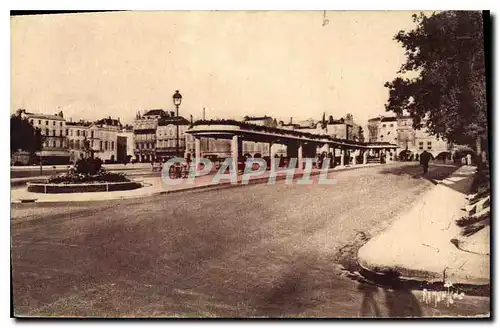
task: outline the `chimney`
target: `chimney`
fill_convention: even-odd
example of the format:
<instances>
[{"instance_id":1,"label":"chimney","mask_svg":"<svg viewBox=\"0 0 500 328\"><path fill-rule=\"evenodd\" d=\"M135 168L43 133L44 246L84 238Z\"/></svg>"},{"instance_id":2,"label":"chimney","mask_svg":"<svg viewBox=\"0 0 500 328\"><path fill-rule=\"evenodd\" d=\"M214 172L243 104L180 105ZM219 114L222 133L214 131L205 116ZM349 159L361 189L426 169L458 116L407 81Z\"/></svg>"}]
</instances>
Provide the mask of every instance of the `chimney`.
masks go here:
<instances>
[{"instance_id":1,"label":"chimney","mask_svg":"<svg viewBox=\"0 0 500 328\"><path fill-rule=\"evenodd\" d=\"M291 116L290 118L290 125L291 125L293 121Z\"/></svg>"},{"instance_id":2,"label":"chimney","mask_svg":"<svg viewBox=\"0 0 500 328\"><path fill-rule=\"evenodd\" d=\"M175 117L175 112L174 111L170 111L170 113L171 117Z\"/></svg>"},{"instance_id":3,"label":"chimney","mask_svg":"<svg viewBox=\"0 0 500 328\"><path fill-rule=\"evenodd\" d=\"M193 123L193 116L191 113L190 117L190 121L192 125Z\"/></svg>"}]
</instances>

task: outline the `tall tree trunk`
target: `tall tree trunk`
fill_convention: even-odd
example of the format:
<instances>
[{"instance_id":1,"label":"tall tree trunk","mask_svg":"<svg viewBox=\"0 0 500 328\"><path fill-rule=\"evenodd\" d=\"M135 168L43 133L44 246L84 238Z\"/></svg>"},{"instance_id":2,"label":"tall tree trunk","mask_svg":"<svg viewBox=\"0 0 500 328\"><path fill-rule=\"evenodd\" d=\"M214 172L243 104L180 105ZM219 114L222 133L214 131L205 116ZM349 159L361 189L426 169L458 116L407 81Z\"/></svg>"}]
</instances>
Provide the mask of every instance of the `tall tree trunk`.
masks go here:
<instances>
[{"instance_id":1,"label":"tall tree trunk","mask_svg":"<svg viewBox=\"0 0 500 328\"><path fill-rule=\"evenodd\" d=\"M481 156L482 150L482 141L480 136L477 136L476 139L476 154L479 156Z\"/></svg>"},{"instance_id":2,"label":"tall tree trunk","mask_svg":"<svg viewBox=\"0 0 500 328\"><path fill-rule=\"evenodd\" d=\"M476 165L478 169L478 171L482 171L483 169L483 164L484 164L482 160L482 141L480 136L477 136L476 139Z\"/></svg>"}]
</instances>

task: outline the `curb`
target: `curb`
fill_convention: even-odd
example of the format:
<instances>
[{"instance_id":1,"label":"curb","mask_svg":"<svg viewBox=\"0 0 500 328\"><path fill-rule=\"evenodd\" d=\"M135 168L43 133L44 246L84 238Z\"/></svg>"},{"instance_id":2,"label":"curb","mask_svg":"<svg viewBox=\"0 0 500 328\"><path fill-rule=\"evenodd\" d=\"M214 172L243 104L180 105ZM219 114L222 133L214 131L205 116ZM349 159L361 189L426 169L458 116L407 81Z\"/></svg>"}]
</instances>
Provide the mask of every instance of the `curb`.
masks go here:
<instances>
[{"instance_id":1,"label":"curb","mask_svg":"<svg viewBox=\"0 0 500 328\"><path fill-rule=\"evenodd\" d=\"M242 184L240 183L234 184L230 182L224 182L216 184L210 184L198 186L194 186L191 188L183 188L171 190L163 190L137 195L127 195L111 199L99 200L101 199L89 200L52 200L38 201L38 199L31 198L11 200L11 204L31 204L35 203L39 204L44 203L73 203L83 201L87 202L106 201L144 198L159 195L173 194L185 192L198 192L214 190L218 190L241 187L258 184L268 183L269 177L250 179L248 183ZM348 166L332 168L326 172L329 173L345 171L363 168L368 168L372 167L385 166L398 163L399 162L392 162L383 164L378 163L360 164L353 166ZM276 176L276 181L286 180L287 174ZM297 179L303 177L304 173L295 173L292 179ZM310 172L311 177L321 174L321 171Z\"/></svg>"},{"instance_id":2,"label":"curb","mask_svg":"<svg viewBox=\"0 0 500 328\"><path fill-rule=\"evenodd\" d=\"M358 264L366 274L365 276L376 277L383 280L395 275L402 281L412 281L426 284L443 282L451 279L455 284L483 287L490 284L491 273L486 274L483 268L486 260L492 261L490 255L486 258L479 255L473 258L468 254L452 247L447 238L453 229L459 229L453 225L454 219L459 217L461 213L460 208L454 208L449 212L444 205L435 211L431 210L438 218L444 218L444 220L428 218L428 213L422 209L430 201L427 199L448 198L452 202L459 202L463 194L451 190L443 181L455 175L462 168L459 167L442 180L431 180L435 185L420 198L407 213L399 214L388 229L373 238L358 250ZM412 231L419 226L433 228L426 233L419 231ZM391 252L384 254L382 250L386 244L390 246L392 241ZM479 271L470 268L469 262L475 264L480 264ZM429 262L420 262L414 260L419 257L431 259ZM421 217L412 217L421 210ZM415 223L424 217L429 220ZM441 227L449 221L447 229ZM436 236L436 239L426 239L429 236ZM402 234L407 234L402 238L397 238ZM446 190L447 196L441 193ZM462 266L458 265L463 262Z\"/></svg>"}]
</instances>

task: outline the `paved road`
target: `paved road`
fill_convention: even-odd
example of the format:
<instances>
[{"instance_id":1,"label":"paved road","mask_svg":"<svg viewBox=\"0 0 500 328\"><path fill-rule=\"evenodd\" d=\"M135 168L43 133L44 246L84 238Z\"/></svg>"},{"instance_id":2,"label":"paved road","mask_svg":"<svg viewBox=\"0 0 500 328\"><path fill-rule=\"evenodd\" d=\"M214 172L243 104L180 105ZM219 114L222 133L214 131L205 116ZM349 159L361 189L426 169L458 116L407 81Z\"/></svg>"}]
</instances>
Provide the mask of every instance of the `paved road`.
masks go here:
<instances>
[{"instance_id":1,"label":"paved road","mask_svg":"<svg viewBox=\"0 0 500 328\"><path fill-rule=\"evenodd\" d=\"M330 177L338 180L336 185L256 185L210 192L163 195L143 199L71 204L19 204L12 207L13 281L14 305L16 315L96 316L186 316L261 317L265 316L308 317L336 317L426 315L467 315L489 312L489 298L468 297L448 307L443 304L429 306L420 301L420 292L384 289L360 283L350 278L344 268L356 270L355 253L366 240L386 228L397 213L406 210L425 191L432 187L432 182L420 178L420 169L414 164L397 164L390 166L331 173ZM454 169L448 166L431 166L431 177L443 178Z\"/></svg>"}]
</instances>

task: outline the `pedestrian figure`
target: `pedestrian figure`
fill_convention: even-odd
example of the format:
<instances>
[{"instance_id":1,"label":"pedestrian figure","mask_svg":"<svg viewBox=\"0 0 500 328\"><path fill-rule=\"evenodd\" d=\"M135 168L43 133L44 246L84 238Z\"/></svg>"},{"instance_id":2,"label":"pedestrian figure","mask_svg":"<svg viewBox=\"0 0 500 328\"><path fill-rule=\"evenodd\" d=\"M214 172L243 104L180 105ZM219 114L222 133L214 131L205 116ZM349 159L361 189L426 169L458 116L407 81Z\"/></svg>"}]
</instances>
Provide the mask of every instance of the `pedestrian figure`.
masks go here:
<instances>
[{"instance_id":1,"label":"pedestrian figure","mask_svg":"<svg viewBox=\"0 0 500 328\"><path fill-rule=\"evenodd\" d=\"M420 157L420 165L422 166L424 174L425 174L429 171L428 170L429 161L434 158L431 153L430 153L425 150L420 154L419 159Z\"/></svg>"},{"instance_id":2,"label":"pedestrian figure","mask_svg":"<svg viewBox=\"0 0 500 328\"><path fill-rule=\"evenodd\" d=\"M470 165L468 166L472 165L472 156L469 152L466 157L467 165Z\"/></svg>"}]
</instances>

